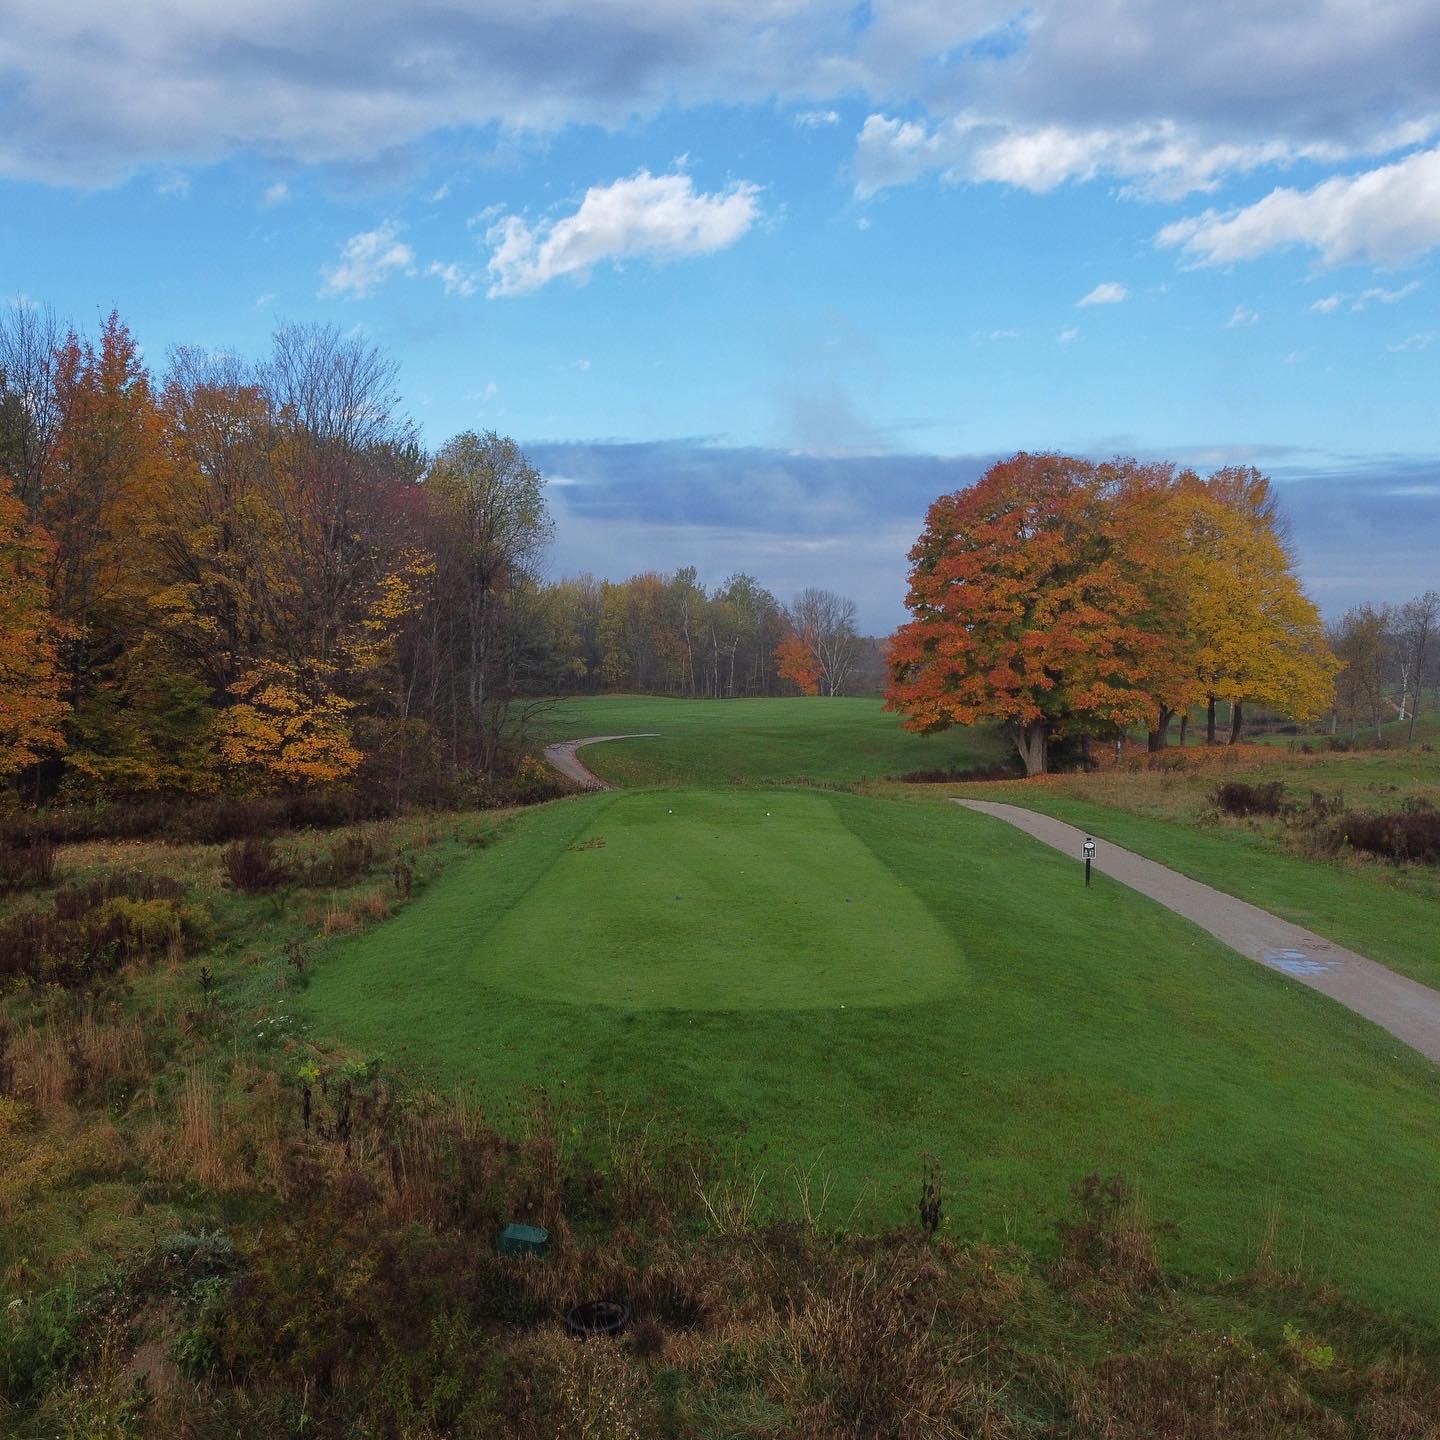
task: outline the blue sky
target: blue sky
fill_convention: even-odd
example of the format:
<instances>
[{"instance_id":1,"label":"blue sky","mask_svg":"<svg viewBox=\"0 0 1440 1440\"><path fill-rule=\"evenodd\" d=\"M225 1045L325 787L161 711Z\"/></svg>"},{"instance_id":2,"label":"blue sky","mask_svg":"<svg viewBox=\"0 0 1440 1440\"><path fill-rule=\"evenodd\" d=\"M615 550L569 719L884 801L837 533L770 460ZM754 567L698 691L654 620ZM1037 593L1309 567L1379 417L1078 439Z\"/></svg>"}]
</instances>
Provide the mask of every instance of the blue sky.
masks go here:
<instances>
[{"instance_id":1,"label":"blue sky","mask_svg":"<svg viewBox=\"0 0 1440 1440\"><path fill-rule=\"evenodd\" d=\"M1018 448L1163 456L1202 467L1252 461L1284 482L1304 578L1327 612L1440 584L1440 79L1440 9L1410 0L1219 0L1202 7L1133 0L1007 5L984 0L488 0L484 3L147 0L125 6L8 0L0 42L0 291L50 304L83 327L116 305L159 368L173 343L261 352L278 320L324 320L360 330L400 360L403 396L433 444L466 427L513 433L549 475L559 534L552 568L614 574L695 561L710 581L743 567L784 593L813 582L854 594L872 630L901 619L906 552L930 499Z\"/></svg>"}]
</instances>

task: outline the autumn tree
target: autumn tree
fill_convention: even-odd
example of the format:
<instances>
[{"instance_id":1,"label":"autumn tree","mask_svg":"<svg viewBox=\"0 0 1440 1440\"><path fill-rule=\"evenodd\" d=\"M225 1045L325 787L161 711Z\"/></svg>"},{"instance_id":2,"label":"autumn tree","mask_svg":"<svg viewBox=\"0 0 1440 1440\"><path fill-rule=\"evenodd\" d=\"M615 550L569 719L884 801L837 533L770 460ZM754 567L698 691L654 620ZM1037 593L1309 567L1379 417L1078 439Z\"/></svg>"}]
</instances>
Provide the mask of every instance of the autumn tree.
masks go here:
<instances>
[{"instance_id":1,"label":"autumn tree","mask_svg":"<svg viewBox=\"0 0 1440 1440\"><path fill-rule=\"evenodd\" d=\"M798 593L784 614L788 627L787 644L798 641L809 649L813 658L816 687L815 693L832 696L842 692L860 650L860 643L856 623L856 607L853 601L834 592L814 587L808 587Z\"/></svg>"},{"instance_id":2,"label":"autumn tree","mask_svg":"<svg viewBox=\"0 0 1440 1440\"><path fill-rule=\"evenodd\" d=\"M824 671L818 656L814 634L791 628L777 645L774 652L777 671L780 678L794 684L804 696L820 695Z\"/></svg>"},{"instance_id":3,"label":"autumn tree","mask_svg":"<svg viewBox=\"0 0 1440 1440\"><path fill-rule=\"evenodd\" d=\"M354 772L363 757L353 743L348 717L352 704L337 695L326 677L303 676L296 666L264 660L240 677L232 687L234 702L220 718L221 750L227 762L244 774L255 788L299 787L336 781Z\"/></svg>"},{"instance_id":4,"label":"autumn tree","mask_svg":"<svg viewBox=\"0 0 1440 1440\"><path fill-rule=\"evenodd\" d=\"M428 627L427 684L431 712L444 719L455 759L464 757L488 771L494 767L506 707L513 696L515 653L501 643L534 581L536 562L552 531L543 493L543 479L513 441L495 434L466 432L443 445L424 476L424 492L434 570L432 599L422 623Z\"/></svg>"},{"instance_id":5,"label":"autumn tree","mask_svg":"<svg viewBox=\"0 0 1440 1440\"><path fill-rule=\"evenodd\" d=\"M1356 738L1362 716L1372 725L1376 740L1381 739L1386 676L1391 652L1391 614L1388 607L1365 603L1351 608L1330 631L1329 642L1341 666L1335 687L1338 710L1349 717L1351 739Z\"/></svg>"},{"instance_id":6,"label":"autumn tree","mask_svg":"<svg viewBox=\"0 0 1440 1440\"><path fill-rule=\"evenodd\" d=\"M1045 772L1051 740L1065 735L1102 733L1153 720L1166 647L1173 646L1174 615L1166 612L1163 546L1136 531L1137 520L1155 509L1125 494L1137 466L1098 466L1069 456L1020 454L991 468L973 487L936 500L911 555L912 567L907 605L913 615L892 640L888 707L904 715L907 728L925 733L991 719L1001 723L1031 775Z\"/></svg>"},{"instance_id":7,"label":"autumn tree","mask_svg":"<svg viewBox=\"0 0 1440 1440\"><path fill-rule=\"evenodd\" d=\"M399 409L395 364L365 339L341 334L335 326L285 326L275 333L271 354L255 372L272 416L267 462L262 473L265 499L276 520L279 569L271 592L286 649L302 675L319 676L333 667L338 683L344 685L344 646L372 604L389 555L405 542L408 492L414 491L413 509L421 508L418 486L427 461L410 422Z\"/></svg>"},{"instance_id":8,"label":"autumn tree","mask_svg":"<svg viewBox=\"0 0 1440 1440\"><path fill-rule=\"evenodd\" d=\"M159 416L136 340L114 312L103 322L98 346L71 331L61 343L55 357L54 382L59 425L39 513L54 543L50 582L53 607L66 628L64 647L68 698L77 711L106 679L106 667L122 653L147 577L135 554L138 515L162 486L163 451Z\"/></svg>"},{"instance_id":9,"label":"autumn tree","mask_svg":"<svg viewBox=\"0 0 1440 1440\"><path fill-rule=\"evenodd\" d=\"M1244 703L1255 702L1299 718L1317 717L1329 707L1334 669L1318 610L1302 591L1283 540L1283 526L1268 479L1253 469L1231 468L1203 480L1192 474L1180 477L1172 501L1184 580L1189 660L1198 694L1207 704L1207 743L1215 743L1216 700L1230 703L1232 743L1239 738Z\"/></svg>"},{"instance_id":10,"label":"autumn tree","mask_svg":"<svg viewBox=\"0 0 1440 1440\"><path fill-rule=\"evenodd\" d=\"M219 701L236 681L271 649L304 650L299 637L282 636L280 620L294 602L289 590L291 569L280 555L285 538L269 472L274 436L271 400L249 366L229 355L187 348L174 352L160 399L167 453L167 494L142 527L142 539L155 582L147 598L148 624L163 637L175 664L204 678Z\"/></svg>"},{"instance_id":11,"label":"autumn tree","mask_svg":"<svg viewBox=\"0 0 1440 1440\"><path fill-rule=\"evenodd\" d=\"M61 749L65 742L61 726L68 709L63 699L57 642L60 632L49 610L46 578L52 559L53 543L29 518L9 479L0 474L0 776L13 776L46 754Z\"/></svg>"}]
</instances>

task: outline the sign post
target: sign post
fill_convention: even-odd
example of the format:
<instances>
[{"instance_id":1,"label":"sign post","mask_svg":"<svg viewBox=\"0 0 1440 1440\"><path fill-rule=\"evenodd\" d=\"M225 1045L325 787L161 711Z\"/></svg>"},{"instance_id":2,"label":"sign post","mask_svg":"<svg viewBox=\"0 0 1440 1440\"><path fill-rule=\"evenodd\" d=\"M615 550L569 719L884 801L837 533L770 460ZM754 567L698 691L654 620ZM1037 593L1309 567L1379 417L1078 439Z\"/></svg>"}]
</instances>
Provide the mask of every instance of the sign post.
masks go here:
<instances>
[{"instance_id":1,"label":"sign post","mask_svg":"<svg viewBox=\"0 0 1440 1440\"><path fill-rule=\"evenodd\" d=\"M1091 888L1091 867L1096 848L1093 838L1087 835L1082 846L1082 853L1085 864L1085 888Z\"/></svg>"}]
</instances>

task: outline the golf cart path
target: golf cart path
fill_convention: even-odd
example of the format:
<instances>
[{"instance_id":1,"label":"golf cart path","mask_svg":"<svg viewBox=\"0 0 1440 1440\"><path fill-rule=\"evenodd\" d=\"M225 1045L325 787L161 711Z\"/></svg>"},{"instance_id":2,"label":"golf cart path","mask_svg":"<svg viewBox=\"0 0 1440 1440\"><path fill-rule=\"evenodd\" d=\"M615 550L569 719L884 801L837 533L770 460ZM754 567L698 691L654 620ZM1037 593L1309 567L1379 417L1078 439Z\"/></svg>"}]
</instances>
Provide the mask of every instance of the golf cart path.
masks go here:
<instances>
[{"instance_id":1,"label":"golf cart path","mask_svg":"<svg viewBox=\"0 0 1440 1440\"><path fill-rule=\"evenodd\" d=\"M576 753L581 747L608 741L635 738L658 738L658 732L640 732L632 734L612 735L598 735L550 744L545 747L544 756L547 762L567 778L589 789L606 790L615 788L590 771L579 759Z\"/></svg>"},{"instance_id":2,"label":"golf cart path","mask_svg":"<svg viewBox=\"0 0 1440 1440\"><path fill-rule=\"evenodd\" d=\"M1110 877L1171 909L1240 953L1325 994L1378 1025L1431 1060L1440 1062L1440 993L1266 911L1106 841L1098 847L1094 866ZM1079 859L1086 832L1050 816L1015 805L958 798L953 803L1005 821L1045 843Z\"/></svg>"}]
</instances>

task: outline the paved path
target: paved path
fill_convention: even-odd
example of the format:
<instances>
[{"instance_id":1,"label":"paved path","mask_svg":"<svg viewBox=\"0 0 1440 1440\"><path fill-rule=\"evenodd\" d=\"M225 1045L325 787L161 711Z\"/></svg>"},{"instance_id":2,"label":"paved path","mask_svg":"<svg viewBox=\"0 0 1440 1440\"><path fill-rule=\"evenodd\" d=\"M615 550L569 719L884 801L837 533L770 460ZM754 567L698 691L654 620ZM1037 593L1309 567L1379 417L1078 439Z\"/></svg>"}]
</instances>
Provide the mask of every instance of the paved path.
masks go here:
<instances>
[{"instance_id":1,"label":"paved path","mask_svg":"<svg viewBox=\"0 0 1440 1440\"><path fill-rule=\"evenodd\" d=\"M1095 868L1193 922L1233 949L1327 995L1380 1026L1433 1061L1440 1062L1440 993L1257 907L1098 838ZM955 803L1005 821L1079 861L1084 831L1044 814L1004 803L959 799Z\"/></svg>"},{"instance_id":2,"label":"paved path","mask_svg":"<svg viewBox=\"0 0 1440 1440\"><path fill-rule=\"evenodd\" d=\"M547 745L544 750L545 759L564 776L589 789L606 790L614 788L591 771L579 760L576 753L581 747L608 741L632 738L658 738L658 732L644 732L636 734L616 735L599 735Z\"/></svg>"}]
</instances>

